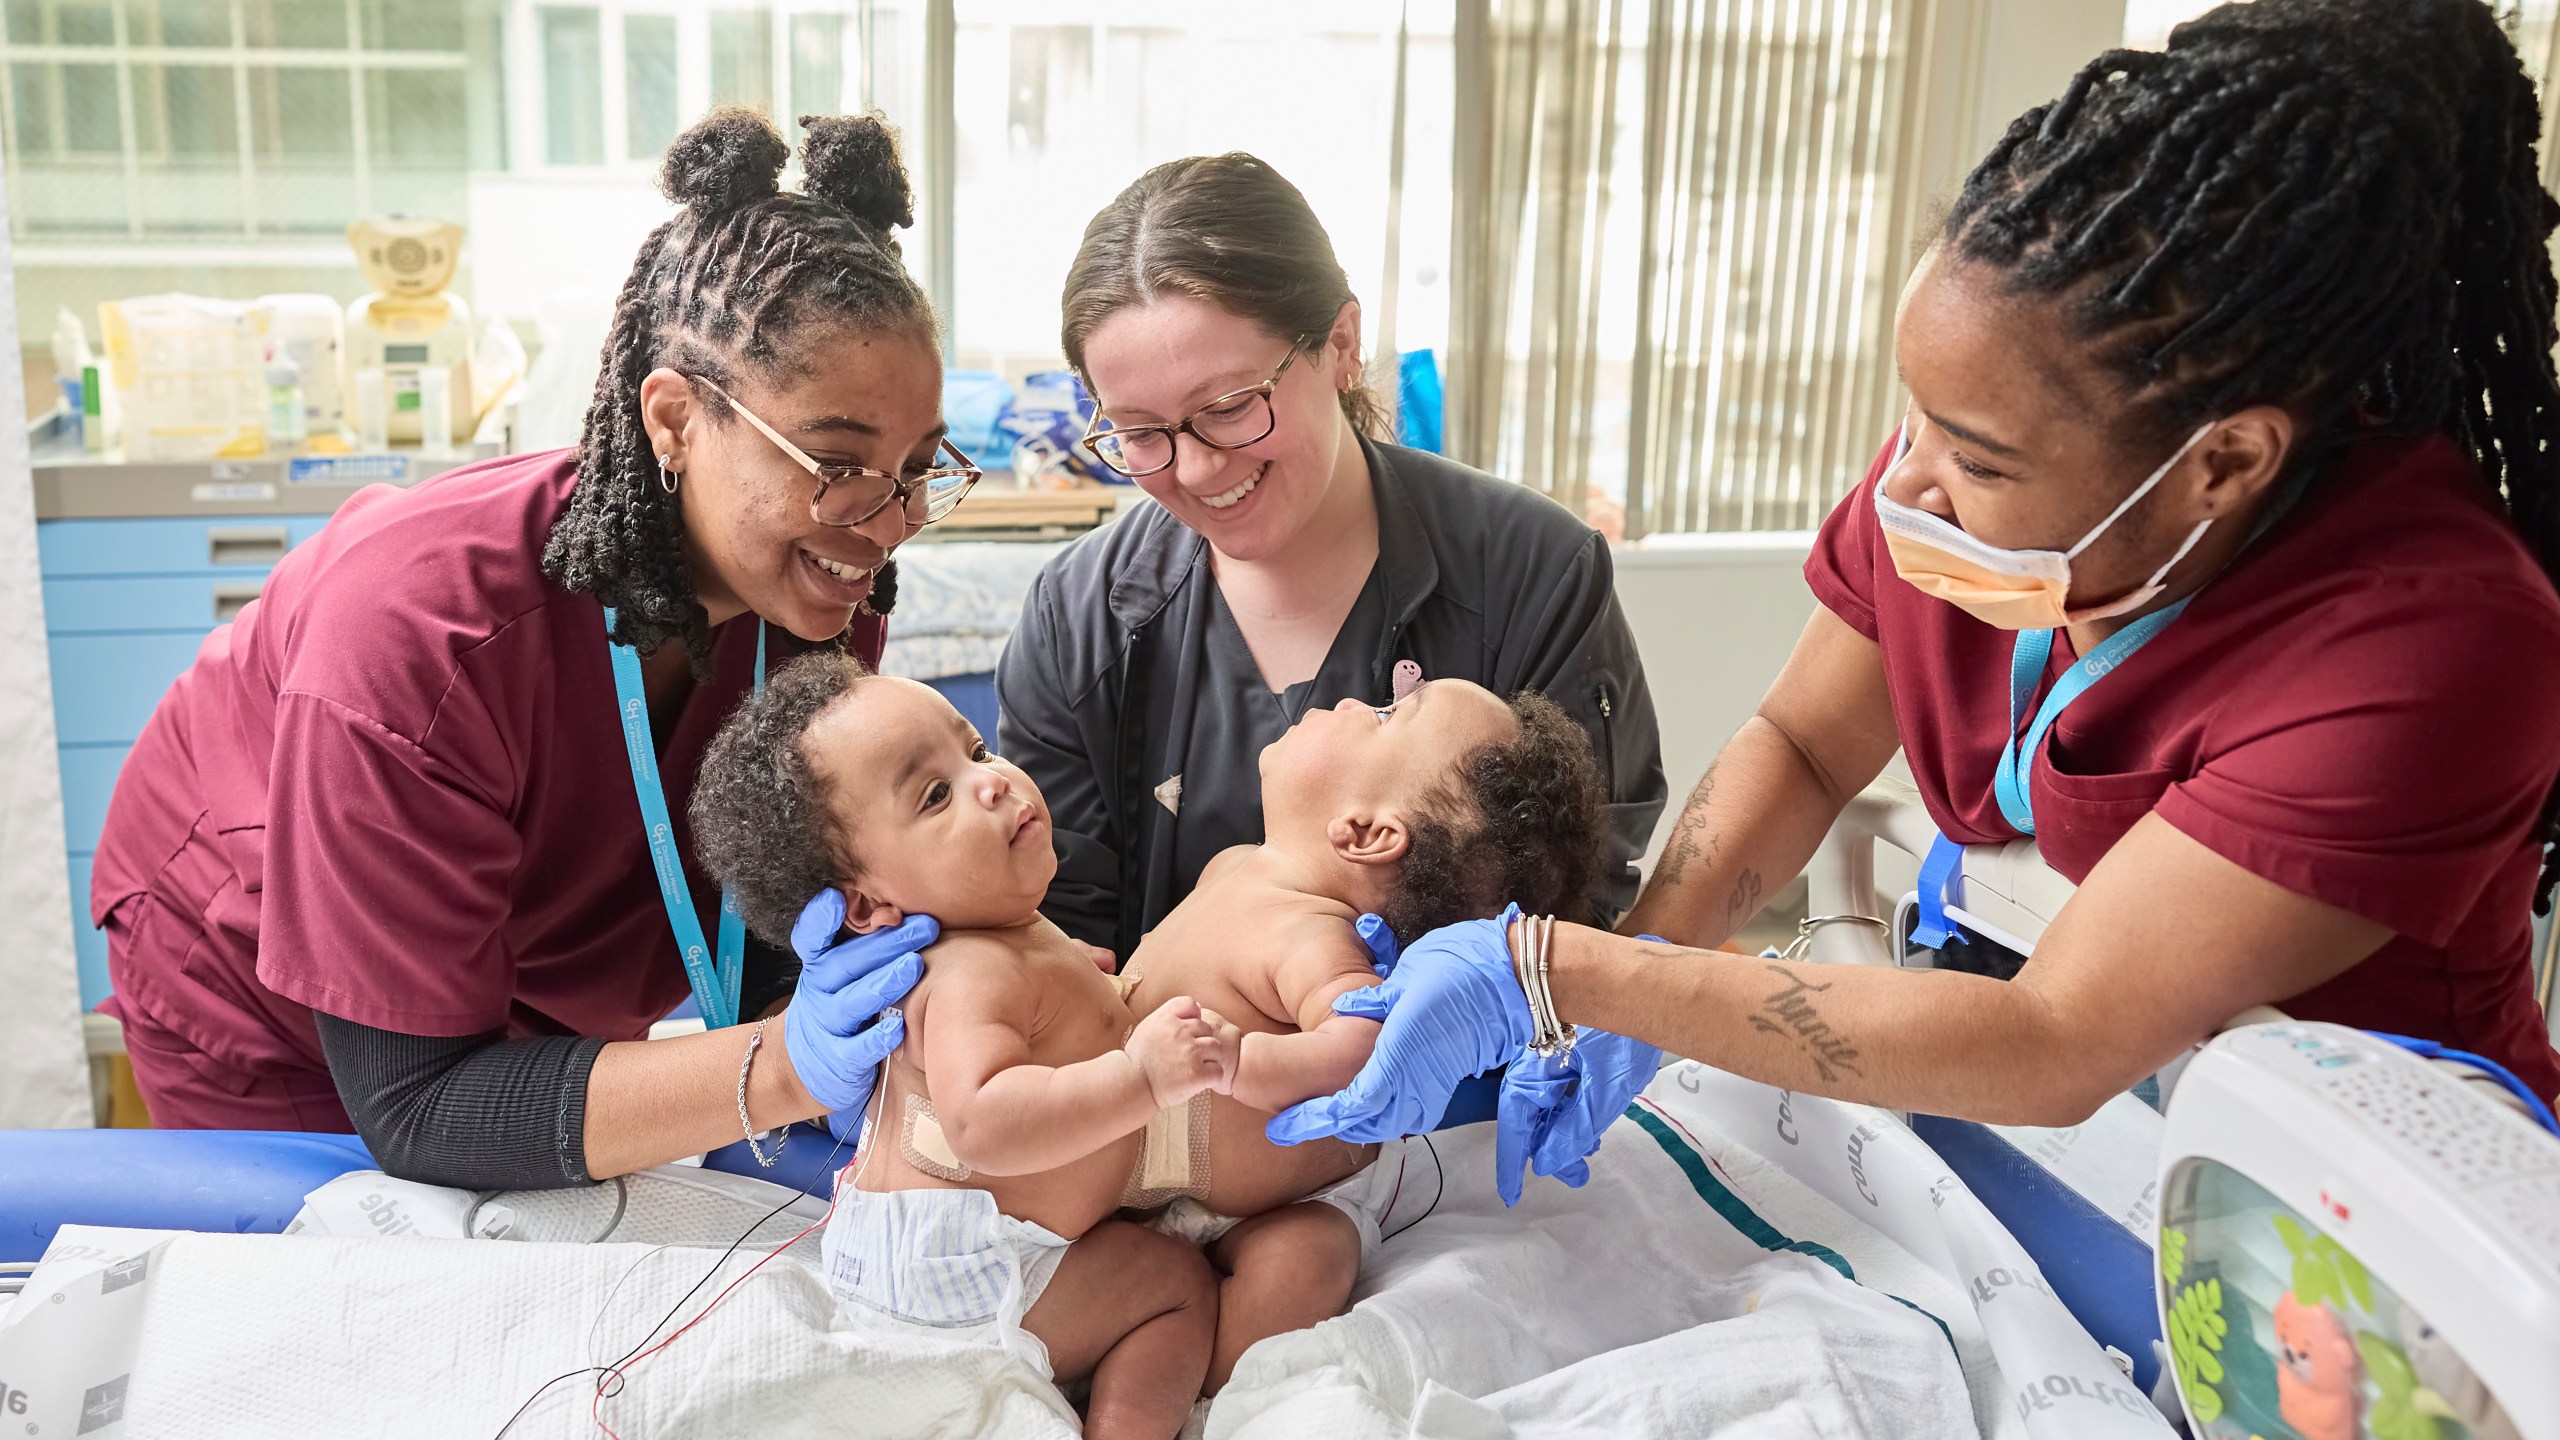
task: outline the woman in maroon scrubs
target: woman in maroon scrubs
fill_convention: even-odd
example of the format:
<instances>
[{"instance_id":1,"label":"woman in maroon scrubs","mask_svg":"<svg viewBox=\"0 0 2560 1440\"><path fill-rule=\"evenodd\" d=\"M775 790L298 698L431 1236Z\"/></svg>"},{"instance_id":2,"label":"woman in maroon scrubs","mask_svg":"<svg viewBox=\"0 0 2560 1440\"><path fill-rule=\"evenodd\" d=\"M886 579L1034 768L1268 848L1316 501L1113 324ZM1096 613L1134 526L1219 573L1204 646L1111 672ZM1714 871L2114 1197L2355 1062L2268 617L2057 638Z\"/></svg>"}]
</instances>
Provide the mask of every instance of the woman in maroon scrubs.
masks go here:
<instances>
[{"instance_id":1,"label":"woman in maroon scrubs","mask_svg":"<svg viewBox=\"0 0 2560 1440\"><path fill-rule=\"evenodd\" d=\"M2253 1006L2439 1041L2499 1061L2541 1098L2560 1092L2560 1069L2530 988L2530 908L2543 895L2560 748L2560 388L2554 385L2553 201L2538 177L2536 93L2494 11L2479 0L2258 0L2179 26L2165 53L2112 52L2083 69L2060 99L2023 116L1971 176L1901 299L1895 351L1911 401L1903 425L1822 528L1806 572L1820 606L1776 684L1694 794L1622 936L1560 925L1547 963L1559 1015L1770 1083L1861 1103L1991 1122L2067 1126ZM1705 952L1761 906L1899 747L1942 834L1964 844L2034 838L2077 889L2022 967L1811 967ZM1275 1121L1280 1133L1360 1138L1433 1102L1529 1025L1500 932L1483 923L1427 937L1355 1012L1387 1017L1374 1060L1350 1090ZM1612 1040L1574 1058L1583 1082L1537 1118L1540 1171L1570 1171L1652 1071L1651 1053Z\"/></svg>"},{"instance_id":2,"label":"woman in maroon scrubs","mask_svg":"<svg viewBox=\"0 0 2560 1440\"><path fill-rule=\"evenodd\" d=\"M161 1126L360 1131L392 1172L476 1188L563 1185L703 1150L845 1105L892 1036L864 1022L912 981L911 936L819 958L796 978L789 957L755 946L726 968L712 958L721 902L693 864L685 804L702 748L769 659L834 644L876 661L890 593L889 553L965 491L973 473L944 445L934 319L890 232L911 221L908 187L890 133L873 118L811 121L802 194L777 191L788 148L768 122L741 110L707 118L669 149L662 183L683 210L647 241L621 294L580 447L474 465L407 490L367 490L276 569L261 599L216 633L162 702L121 775L96 862L93 910L109 936L113 999L143 1096ZM642 1043L689 989L674 934L695 941L713 997L751 1019L799 991L750 1064L746 1029ZM628 646L629 691L617 684L615 645Z\"/></svg>"}]
</instances>

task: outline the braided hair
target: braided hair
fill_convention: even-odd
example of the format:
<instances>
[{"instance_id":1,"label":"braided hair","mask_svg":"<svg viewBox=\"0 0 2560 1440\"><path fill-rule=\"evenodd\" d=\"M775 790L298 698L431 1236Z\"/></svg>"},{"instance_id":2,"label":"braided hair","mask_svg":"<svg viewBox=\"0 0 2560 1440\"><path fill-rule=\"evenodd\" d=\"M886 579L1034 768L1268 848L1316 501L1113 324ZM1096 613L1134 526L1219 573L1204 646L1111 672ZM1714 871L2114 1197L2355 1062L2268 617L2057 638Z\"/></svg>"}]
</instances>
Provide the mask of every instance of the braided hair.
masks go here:
<instances>
[{"instance_id":1,"label":"braided hair","mask_svg":"<svg viewBox=\"0 0 2560 1440\"><path fill-rule=\"evenodd\" d=\"M2307 421L2293 466L2308 474L2359 434L2445 432L2466 448L2547 572L2560 582L2560 386L2554 380L2555 285L2547 246L2560 210L2538 176L2536 91L2497 15L2481 0L2263 0L2223 6L2176 28L2165 52L2111 51L2082 68L2059 99L2022 115L1966 180L1943 234L1955 257L1997 268L2013 293L2056 298L2130 402L2126 422L2155 442L2252 404L2285 404ZM2543 839L2560 838L2560 793L2544 812ZM2536 892L2544 910L2560 867L2556 854Z\"/></svg>"},{"instance_id":2,"label":"braided hair","mask_svg":"<svg viewBox=\"0 0 2560 1440\"><path fill-rule=\"evenodd\" d=\"M929 300L904 267L892 229L913 224L912 196L893 132L878 115L802 117L804 188L795 195L778 187L790 149L771 123L753 110L728 107L703 118L669 146L660 189L683 209L647 238L619 295L579 448L579 481L543 552L544 573L565 588L592 595L617 611L613 638L646 654L681 637L698 673L708 670L712 632L688 569L679 499L663 487L641 412L641 382L663 366L730 388L741 371L786 381L813 374L821 362L811 341L819 330L905 331L933 339L936 323ZM893 563L876 577L870 608L885 615L895 602ZM716 391L701 387L695 398L724 423L730 408Z\"/></svg>"}]
</instances>

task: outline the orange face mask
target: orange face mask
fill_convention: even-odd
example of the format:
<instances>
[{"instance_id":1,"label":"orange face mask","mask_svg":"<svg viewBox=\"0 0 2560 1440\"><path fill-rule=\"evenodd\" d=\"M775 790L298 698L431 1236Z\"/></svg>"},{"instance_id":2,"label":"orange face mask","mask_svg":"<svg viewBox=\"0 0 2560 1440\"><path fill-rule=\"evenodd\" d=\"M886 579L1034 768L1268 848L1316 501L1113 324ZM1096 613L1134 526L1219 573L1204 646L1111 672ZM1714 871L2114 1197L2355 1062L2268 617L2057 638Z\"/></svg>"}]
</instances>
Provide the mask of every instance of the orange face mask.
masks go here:
<instances>
[{"instance_id":1,"label":"orange face mask","mask_svg":"<svg viewBox=\"0 0 2560 1440\"><path fill-rule=\"evenodd\" d=\"M2054 628L2114 616L2140 607L2161 593L2166 574L2193 549L2213 522L2201 520L2144 585L2117 600L2077 610L2068 607L2072 561L2155 486L2217 422L2202 426L2111 512L2067 551L2003 549L1984 543L1942 517L1901 504L1888 495L1885 487L1910 452L1913 421L1908 421L1898 441L1895 456L1874 488L1874 503L1897 574L1920 590L1956 606L1993 627L2016 631Z\"/></svg>"}]
</instances>

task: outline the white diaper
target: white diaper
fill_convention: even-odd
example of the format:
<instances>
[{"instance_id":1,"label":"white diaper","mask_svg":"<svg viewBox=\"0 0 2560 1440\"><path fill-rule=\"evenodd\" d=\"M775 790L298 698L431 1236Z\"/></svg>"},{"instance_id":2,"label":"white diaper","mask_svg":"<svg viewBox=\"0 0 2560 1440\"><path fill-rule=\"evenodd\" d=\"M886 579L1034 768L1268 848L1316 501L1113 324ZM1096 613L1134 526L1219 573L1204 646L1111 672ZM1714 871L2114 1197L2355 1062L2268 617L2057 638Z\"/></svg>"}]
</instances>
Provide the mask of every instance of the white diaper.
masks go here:
<instances>
[{"instance_id":1,"label":"white diaper","mask_svg":"<svg viewBox=\"0 0 2560 1440\"><path fill-rule=\"evenodd\" d=\"M1361 1236L1361 1263L1364 1270L1376 1255L1390 1211L1419 1197L1407 1194L1409 1177L1422 1185L1422 1195L1429 1195L1436 1160L1427 1155L1407 1164L1410 1151L1421 1147L1411 1137L1384 1144L1377 1159L1353 1175L1306 1198L1335 1207L1351 1219ZM1191 1198L1176 1199L1146 1222L1152 1229L1196 1245L1208 1246L1246 1218L1216 1213Z\"/></svg>"},{"instance_id":2,"label":"white diaper","mask_svg":"<svg viewBox=\"0 0 2560 1440\"><path fill-rule=\"evenodd\" d=\"M863 1193L846 1185L821 1241L822 1271L844 1314L858 1322L920 1325L943 1331L982 1329L989 1341L1017 1354L1046 1376L1052 1374L1045 1344L1022 1328L1021 1321L1046 1288L1071 1242L1036 1224L1004 1215L986 1191L926 1189Z\"/></svg>"}]
</instances>

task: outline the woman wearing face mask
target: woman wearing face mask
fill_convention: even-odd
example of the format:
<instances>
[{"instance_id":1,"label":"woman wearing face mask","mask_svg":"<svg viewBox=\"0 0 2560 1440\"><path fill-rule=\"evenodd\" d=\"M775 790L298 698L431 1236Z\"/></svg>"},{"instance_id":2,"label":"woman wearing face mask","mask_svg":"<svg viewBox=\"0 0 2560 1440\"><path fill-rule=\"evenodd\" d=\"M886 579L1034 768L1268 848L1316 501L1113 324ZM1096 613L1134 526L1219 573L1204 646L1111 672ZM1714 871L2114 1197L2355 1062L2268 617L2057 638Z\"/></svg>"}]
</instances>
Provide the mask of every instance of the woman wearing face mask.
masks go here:
<instances>
[{"instance_id":1,"label":"woman wearing face mask","mask_svg":"<svg viewBox=\"0 0 2560 1440\"><path fill-rule=\"evenodd\" d=\"M1972 175L1902 297L1895 348L1911 401L1904 424L1823 527L1806 574L1822 604L1781 677L1690 802L1627 929L1671 936L1677 947L1559 925L1548 958L1555 1011L1775 1085L1897 1109L2029 1125L2071 1125L2250 1006L2434 1039L2500 1061L2543 1098L2560 1091L2560 1070L2530 990L2529 931L2560 764L2560 515L2550 199L2537 179L2535 90L2491 9L2475 0L2259 0L2180 26L2164 54L2112 52L2015 125ZM2079 889L2014 976L1798 965L1705 954L1806 861L1828 826L1899 746L1942 833L1968 845L2028 836ZM1528 1031L1503 932L1489 925L1440 932L1406 955L1384 993L1349 1002L1388 1019L1375 1061L1352 1090L1281 1118L1274 1128L1368 1138ZM1574 1060L1579 1092L1539 1117L1541 1172L1572 1167L1652 1068L1651 1055L1608 1046Z\"/></svg>"},{"instance_id":2,"label":"woman wearing face mask","mask_svg":"<svg viewBox=\"0 0 2560 1440\"><path fill-rule=\"evenodd\" d=\"M1382 702L1415 680L1461 677L1503 694L1538 688L1588 729L1612 799L1613 855L1594 909L1613 918L1635 897L1634 867L1667 797L1650 697L1600 536L1547 498L1435 456L1383 443L1383 412L1360 381L1361 312L1327 236L1297 188L1252 156L1231 154L1172 161L1141 176L1091 221L1064 288L1063 349L1100 407L1087 448L1161 502L1074 544L1041 574L999 668L1000 750L1038 782L1053 811L1060 866L1043 912L1072 935L1126 957L1223 849L1263 839L1258 755L1304 713L1350 698ZM1393 856L1411 838L1390 825L1341 837L1373 857Z\"/></svg>"},{"instance_id":3,"label":"woman wearing face mask","mask_svg":"<svg viewBox=\"0 0 2560 1440\"><path fill-rule=\"evenodd\" d=\"M960 499L976 473L944 443L934 317L890 233L912 217L893 137L876 119L811 118L802 194L776 188L789 148L761 116L734 110L707 118L669 148L663 186L682 210L647 240L622 291L580 447L469 466L407 491L368 490L277 567L261 598L213 636L161 704L121 774L96 861L93 916L108 932L114 999L143 1096L160 1126L361 1132L387 1171L475 1189L563 1186L659 1163L832 1110L854 1111L896 1029L870 1020L915 979L914 933L814 956L806 971L743 938L694 864L684 805L704 746L765 665L820 645L879 655L893 550ZM656 1043L640 1038L692 990L714 1024L757 1022Z\"/></svg>"}]
</instances>

